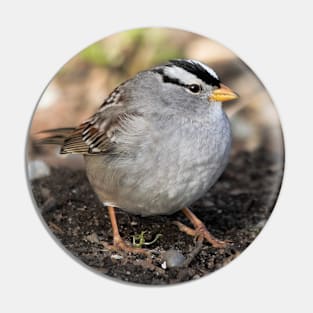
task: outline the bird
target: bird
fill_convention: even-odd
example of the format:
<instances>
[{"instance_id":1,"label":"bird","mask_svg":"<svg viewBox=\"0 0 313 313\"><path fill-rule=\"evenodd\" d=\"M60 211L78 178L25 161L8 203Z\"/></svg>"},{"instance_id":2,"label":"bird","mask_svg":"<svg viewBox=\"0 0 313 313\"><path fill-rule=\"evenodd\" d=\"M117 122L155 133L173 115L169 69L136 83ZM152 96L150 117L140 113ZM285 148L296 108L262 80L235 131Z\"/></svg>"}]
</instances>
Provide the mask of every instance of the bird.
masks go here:
<instances>
[{"instance_id":1,"label":"bird","mask_svg":"<svg viewBox=\"0 0 313 313\"><path fill-rule=\"evenodd\" d=\"M229 160L232 139L230 122L222 107L222 102L238 99L238 94L222 83L214 70L204 63L194 59L175 59L148 69L141 71L116 87L92 116L76 127L61 128L41 131L47 135L38 141L42 144L59 144L61 154L81 154L84 158L88 180L99 199L108 210L113 232L113 244L109 246L113 249L133 253L145 253L145 249L132 246L124 241L120 235L115 211L118 207L128 213L143 216L171 215L181 210L190 221L194 229L179 222L175 222L180 230L200 240L206 240L215 248L225 247L228 243L213 236L202 221L188 208L209 190L222 174Z\"/></svg>"}]
</instances>

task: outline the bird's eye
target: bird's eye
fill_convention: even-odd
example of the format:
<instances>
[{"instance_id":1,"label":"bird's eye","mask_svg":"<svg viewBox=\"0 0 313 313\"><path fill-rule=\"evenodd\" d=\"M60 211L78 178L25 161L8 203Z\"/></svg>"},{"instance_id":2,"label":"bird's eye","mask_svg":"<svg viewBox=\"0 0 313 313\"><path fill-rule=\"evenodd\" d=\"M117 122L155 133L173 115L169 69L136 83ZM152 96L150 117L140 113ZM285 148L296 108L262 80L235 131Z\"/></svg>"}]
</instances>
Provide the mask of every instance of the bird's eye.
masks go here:
<instances>
[{"instance_id":1,"label":"bird's eye","mask_svg":"<svg viewBox=\"0 0 313 313\"><path fill-rule=\"evenodd\" d=\"M197 84L192 84L188 86L189 91L191 91L193 93L199 93L201 89L201 86Z\"/></svg>"}]
</instances>

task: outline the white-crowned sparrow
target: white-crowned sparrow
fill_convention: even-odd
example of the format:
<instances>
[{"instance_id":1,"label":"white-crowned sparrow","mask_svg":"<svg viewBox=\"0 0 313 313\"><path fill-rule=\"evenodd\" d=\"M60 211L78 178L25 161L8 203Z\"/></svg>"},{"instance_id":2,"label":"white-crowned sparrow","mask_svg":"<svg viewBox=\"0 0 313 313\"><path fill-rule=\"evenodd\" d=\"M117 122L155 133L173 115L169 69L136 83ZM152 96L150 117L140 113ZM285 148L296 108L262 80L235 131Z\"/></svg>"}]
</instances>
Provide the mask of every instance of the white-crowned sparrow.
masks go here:
<instances>
[{"instance_id":1,"label":"white-crowned sparrow","mask_svg":"<svg viewBox=\"0 0 313 313\"><path fill-rule=\"evenodd\" d=\"M114 235L114 247L127 251L142 252L141 249L131 247L123 242L119 234L114 207L118 207L130 213L144 216L170 214L182 210L194 226L194 230L180 223L176 223L181 230L200 238L205 238L215 247L222 247L225 243L213 237L202 223L187 207L201 197L216 181L222 173L228 161L231 145L231 133L229 121L222 109L221 102L236 99L237 95L230 89L221 83L217 75L212 69L198 61L186 59L176 59L168 63L142 72L118 86L108 97L93 116L76 128L50 130L51 134L42 140L43 143L56 143L62 145L61 154L77 153L84 155L88 179L99 198L108 207Z\"/></svg>"}]
</instances>

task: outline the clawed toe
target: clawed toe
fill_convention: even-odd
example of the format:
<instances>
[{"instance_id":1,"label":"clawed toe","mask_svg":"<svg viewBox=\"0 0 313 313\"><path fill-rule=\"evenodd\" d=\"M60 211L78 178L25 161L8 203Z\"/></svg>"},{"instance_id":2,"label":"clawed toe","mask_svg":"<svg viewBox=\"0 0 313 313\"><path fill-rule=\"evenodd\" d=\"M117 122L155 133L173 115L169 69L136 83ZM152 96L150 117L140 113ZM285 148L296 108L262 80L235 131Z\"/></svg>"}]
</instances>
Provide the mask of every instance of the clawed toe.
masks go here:
<instances>
[{"instance_id":1,"label":"clawed toe","mask_svg":"<svg viewBox=\"0 0 313 313\"><path fill-rule=\"evenodd\" d=\"M225 248L231 242L227 241L223 241L214 237L206 228L203 224L199 225L196 229L193 229L189 227L178 221L174 221L173 223L177 226L178 226L179 230L185 233L190 236L194 237L196 241L203 241L204 239L208 241L214 248Z\"/></svg>"},{"instance_id":2,"label":"clawed toe","mask_svg":"<svg viewBox=\"0 0 313 313\"><path fill-rule=\"evenodd\" d=\"M229 242L218 239L211 234L203 223L199 224L195 230L196 235L194 236L200 240L206 239L214 248L225 248Z\"/></svg>"},{"instance_id":3,"label":"clawed toe","mask_svg":"<svg viewBox=\"0 0 313 313\"><path fill-rule=\"evenodd\" d=\"M225 248L231 242L227 241L223 241L214 237L207 229L206 226L188 209L186 208L182 210L183 212L186 216L192 223L194 225L195 229L193 229L189 227L178 221L172 222L178 227L180 231L184 232L189 235L194 237L197 241L203 241L204 239L210 243L214 248Z\"/></svg>"},{"instance_id":4,"label":"clawed toe","mask_svg":"<svg viewBox=\"0 0 313 313\"><path fill-rule=\"evenodd\" d=\"M128 254L128 253L137 254L141 254L146 256L150 256L150 251L142 248L133 247L127 244L120 238L119 239L115 239L113 245L111 245L105 242L103 242L103 246L107 249L111 251L120 252Z\"/></svg>"}]
</instances>

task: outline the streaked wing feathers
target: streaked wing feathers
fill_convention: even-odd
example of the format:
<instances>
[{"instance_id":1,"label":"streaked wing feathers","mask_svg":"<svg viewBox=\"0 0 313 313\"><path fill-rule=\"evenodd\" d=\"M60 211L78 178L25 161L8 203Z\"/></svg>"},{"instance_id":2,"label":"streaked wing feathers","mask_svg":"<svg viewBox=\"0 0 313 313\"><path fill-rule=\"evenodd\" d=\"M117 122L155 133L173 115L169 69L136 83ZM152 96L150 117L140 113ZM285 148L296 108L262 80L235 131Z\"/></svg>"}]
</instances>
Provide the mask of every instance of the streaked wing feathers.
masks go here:
<instances>
[{"instance_id":1,"label":"streaked wing feathers","mask_svg":"<svg viewBox=\"0 0 313 313\"><path fill-rule=\"evenodd\" d=\"M66 154L70 153L87 154L97 154L104 153L111 149L114 146L116 134L123 129L125 122L128 118L133 118L139 115L135 113L121 113L115 116L111 115L109 118L105 118L102 114L95 114L91 119L87 121L82 124L70 134L65 140L62 148L60 153Z\"/></svg>"}]
</instances>

